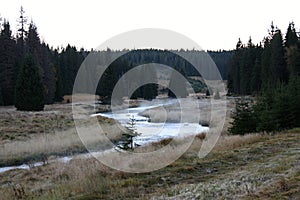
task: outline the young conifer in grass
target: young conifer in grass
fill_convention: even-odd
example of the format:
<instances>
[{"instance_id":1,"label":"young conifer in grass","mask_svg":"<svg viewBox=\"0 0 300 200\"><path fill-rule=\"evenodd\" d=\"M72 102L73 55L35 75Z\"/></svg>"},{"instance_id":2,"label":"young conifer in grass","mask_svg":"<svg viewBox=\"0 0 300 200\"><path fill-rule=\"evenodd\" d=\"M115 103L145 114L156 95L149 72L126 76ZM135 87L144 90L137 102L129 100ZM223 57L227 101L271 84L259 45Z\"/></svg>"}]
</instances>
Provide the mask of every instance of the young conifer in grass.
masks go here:
<instances>
[{"instance_id":1,"label":"young conifer in grass","mask_svg":"<svg viewBox=\"0 0 300 200\"><path fill-rule=\"evenodd\" d=\"M140 135L142 135L141 134L137 132L136 125L136 120L133 115L132 115L127 123L126 128L126 132L122 134L122 138L119 142L117 146L119 149L126 150L132 150L136 147L134 146L140 146L134 142L134 138Z\"/></svg>"}]
</instances>

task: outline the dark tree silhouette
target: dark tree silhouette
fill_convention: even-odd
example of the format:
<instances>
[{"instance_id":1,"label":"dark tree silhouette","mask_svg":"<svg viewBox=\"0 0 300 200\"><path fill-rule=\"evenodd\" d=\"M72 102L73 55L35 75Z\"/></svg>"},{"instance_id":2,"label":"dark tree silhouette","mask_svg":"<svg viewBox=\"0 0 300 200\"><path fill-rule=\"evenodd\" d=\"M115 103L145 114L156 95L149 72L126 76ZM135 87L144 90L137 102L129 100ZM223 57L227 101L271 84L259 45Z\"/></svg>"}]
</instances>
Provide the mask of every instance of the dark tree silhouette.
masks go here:
<instances>
[{"instance_id":1,"label":"dark tree silhouette","mask_svg":"<svg viewBox=\"0 0 300 200\"><path fill-rule=\"evenodd\" d=\"M44 87L41 81L39 73L39 70L35 64L33 59L31 55L27 55L25 58L24 64L21 68L19 74L19 76L17 82L15 94L15 106L18 110L29 111L40 111L44 109Z\"/></svg>"},{"instance_id":2,"label":"dark tree silhouette","mask_svg":"<svg viewBox=\"0 0 300 200\"><path fill-rule=\"evenodd\" d=\"M17 73L16 64L16 44L11 34L10 25L6 20L3 24L3 30L1 31L0 40L0 84L2 88L3 101L4 105L12 105L14 102L14 92L16 80L16 71Z\"/></svg>"}]
</instances>

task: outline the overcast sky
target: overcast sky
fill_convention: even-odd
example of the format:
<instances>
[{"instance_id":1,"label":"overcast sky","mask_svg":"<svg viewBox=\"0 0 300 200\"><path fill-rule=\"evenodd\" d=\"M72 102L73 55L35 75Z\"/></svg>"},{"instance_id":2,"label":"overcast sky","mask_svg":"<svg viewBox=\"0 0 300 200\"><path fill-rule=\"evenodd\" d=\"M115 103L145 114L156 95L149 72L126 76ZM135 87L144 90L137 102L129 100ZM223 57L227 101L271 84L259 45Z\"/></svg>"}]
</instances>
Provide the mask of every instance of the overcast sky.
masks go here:
<instances>
[{"instance_id":1,"label":"overcast sky","mask_svg":"<svg viewBox=\"0 0 300 200\"><path fill-rule=\"evenodd\" d=\"M108 0L104 1L98 0L12 0L0 0L0 16L9 20L11 26L14 31L18 28L16 23L21 5L23 6L29 21L32 19L36 25L41 38L52 47L65 46L69 43L78 47L83 47L87 49L95 48L108 39L123 32L141 28L160 28L167 29L181 33L195 41L205 50L234 49L239 36L245 44L251 35L253 42L256 43L262 40L267 34L271 21L285 33L289 22L294 21L298 31L300 27L300 20L299 3L295 0L278 1L274 0L208 0L204 1L196 0L146 0Z\"/></svg>"}]
</instances>

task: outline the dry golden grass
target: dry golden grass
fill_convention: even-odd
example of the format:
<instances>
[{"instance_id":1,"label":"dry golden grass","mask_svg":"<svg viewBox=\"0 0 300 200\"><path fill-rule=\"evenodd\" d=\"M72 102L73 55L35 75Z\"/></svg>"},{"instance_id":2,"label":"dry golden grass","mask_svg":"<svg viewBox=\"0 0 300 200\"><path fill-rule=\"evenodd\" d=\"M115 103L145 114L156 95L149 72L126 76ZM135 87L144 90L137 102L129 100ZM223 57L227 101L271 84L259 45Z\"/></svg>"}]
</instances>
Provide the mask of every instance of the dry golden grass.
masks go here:
<instances>
[{"instance_id":1,"label":"dry golden grass","mask_svg":"<svg viewBox=\"0 0 300 200\"><path fill-rule=\"evenodd\" d=\"M201 133L196 136L188 151L176 161L164 168L154 172L137 174L126 173L111 169L93 158L84 158L77 156L68 163L63 163L54 159L47 165L33 168L29 170L13 170L0 174L0 199L136 199L259 199L297 199L300 195L300 170L299 159L300 133L296 130L278 134L272 136L257 134L241 136L232 136L225 134L224 130L213 150L203 159L198 158L198 153L202 145L209 140L210 135ZM49 149L51 150L62 149L67 146L76 146L80 141L74 129L68 129L49 134L26 138L29 144L21 143L24 141L10 141L5 145L8 145L4 157L10 153L13 157L28 151L32 154ZM145 147L137 148L135 152L150 152L161 148L170 143L170 138ZM107 126L104 131L108 133L114 132L113 125L108 119L99 118ZM95 138L92 134L86 138L87 142L92 145ZM175 152L177 146L181 141L177 141L173 146ZM111 156L111 160L118 163L117 157ZM172 155L164 155L167 157Z\"/></svg>"},{"instance_id":2,"label":"dry golden grass","mask_svg":"<svg viewBox=\"0 0 300 200\"><path fill-rule=\"evenodd\" d=\"M155 172L140 174L131 174L112 170L93 158L75 158L68 164L57 162L53 162L45 166L37 167L30 170L14 170L0 175L0 190L3 194L0 198L16 197L14 188L24 188L25 198L42 199L125 199L189 199L203 197L209 199L236 198L241 199L294 197L299 193L300 170L297 161L300 134L279 134L272 136L256 135L234 136L222 136L213 151L204 159L198 159L197 154L203 142L202 137L196 137L188 152L178 160L167 167ZM156 145L165 145L170 141L166 141Z\"/></svg>"},{"instance_id":3,"label":"dry golden grass","mask_svg":"<svg viewBox=\"0 0 300 200\"><path fill-rule=\"evenodd\" d=\"M14 109L10 110L1 108L0 113L0 166L7 165L14 165L21 164L30 160L39 161L46 159L50 155L60 155L86 151L81 139L77 134L73 120L71 107L61 104L54 104L56 105L46 106L46 107L44 112L25 112L17 111ZM98 122L101 124L102 132L88 132L82 136L86 145L92 147L97 145L103 140L98 136L101 135L107 137L112 141L116 141L121 136L121 131L118 124L113 120L105 117L97 116L96 124ZM79 121L80 126L85 127L95 126L88 117ZM97 135L98 140L95 139Z\"/></svg>"},{"instance_id":4,"label":"dry golden grass","mask_svg":"<svg viewBox=\"0 0 300 200\"><path fill-rule=\"evenodd\" d=\"M108 137L111 141L115 141L121 137L122 132L117 124L113 123L106 123L101 125L102 132L88 131L83 135L79 136L75 128L71 128L65 131L57 131L53 133L44 134L40 134L34 137L27 139L23 141L14 141L4 144L0 146L0 159L3 163L7 162L9 163L17 158L22 162L22 158L31 157L37 157L37 161L40 154L47 156L54 155L59 155L85 151L85 147L86 145L90 148L96 147L100 143L104 141L104 137ZM91 130L92 126L87 129ZM83 145L83 141L85 145Z\"/></svg>"},{"instance_id":5,"label":"dry golden grass","mask_svg":"<svg viewBox=\"0 0 300 200\"><path fill-rule=\"evenodd\" d=\"M258 142L266 137L259 134L248 134L250 135L239 136L241 135L225 136L221 136L218 141L214 149L220 151L231 149L234 149L247 145L257 142Z\"/></svg>"},{"instance_id":6,"label":"dry golden grass","mask_svg":"<svg viewBox=\"0 0 300 200\"><path fill-rule=\"evenodd\" d=\"M72 103L70 102L74 103L79 102L90 101L94 101L99 99L99 95L82 94L76 94L74 95L66 95L62 98L64 99L63 102L66 103Z\"/></svg>"}]
</instances>

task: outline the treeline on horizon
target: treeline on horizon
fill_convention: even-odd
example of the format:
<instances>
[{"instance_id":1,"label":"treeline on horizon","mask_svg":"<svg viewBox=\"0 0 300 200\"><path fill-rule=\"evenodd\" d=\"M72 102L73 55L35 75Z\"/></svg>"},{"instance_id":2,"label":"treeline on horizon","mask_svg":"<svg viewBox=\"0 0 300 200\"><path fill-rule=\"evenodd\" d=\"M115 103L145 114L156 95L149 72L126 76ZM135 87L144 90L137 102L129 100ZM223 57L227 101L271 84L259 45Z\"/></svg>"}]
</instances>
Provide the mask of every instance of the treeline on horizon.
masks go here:
<instances>
[{"instance_id":1,"label":"treeline on horizon","mask_svg":"<svg viewBox=\"0 0 300 200\"><path fill-rule=\"evenodd\" d=\"M255 101L249 101L242 100L237 103L236 111L234 117L233 125L230 130L234 134L242 134L254 132L273 132L300 126L300 43L299 34L296 30L294 23L290 23L284 36L279 28L275 27L272 22L268 35L258 44L254 45L250 39L246 45L242 43L240 38L237 44L228 68L228 91L229 95L255 95Z\"/></svg>"},{"instance_id":2,"label":"treeline on horizon","mask_svg":"<svg viewBox=\"0 0 300 200\"><path fill-rule=\"evenodd\" d=\"M79 68L82 63L92 50L88 51L83 49L78 50L75 46L68 45L64 48L58 48L54 49L40 39L37 28L33 22L28 23L22 7L21 9L17 33L13 37L9 22L2 19L0 39L0 105L17 105L16 100L23 101L24 104L29 104L32 99L31 95L43 97L34 99L37 104L50 104L61 101L63 96L72 94L73 86L76 75ZM179 61L171 54L166 55L163 50L158 50L152 49L150 50L135 50L134 53L131 53L126 62L126 66L118 66L120 70L129 66L135 66L136 63L142 63L151 62L162 63L177 69L183 68L187 76L194 75L198 75L193 67L189 64L183 61ZM227 78L227 66L232 55L232 51L208 51L218 67L223 78ZM108 49L102 53L120 53L120 51L115 51ZM42 87L37 86L36 88L31 83L40 83ZM194 50L181 50L177 51L194 52ZM40 76L28 76L28 74L37 74ZM102 92L97 90L98 95ZM32 77L38 80L31 80ZM23 96L18 98L18 94ZM126 52L130 50L121 50Z\"/></svg>"}]
</instances>

